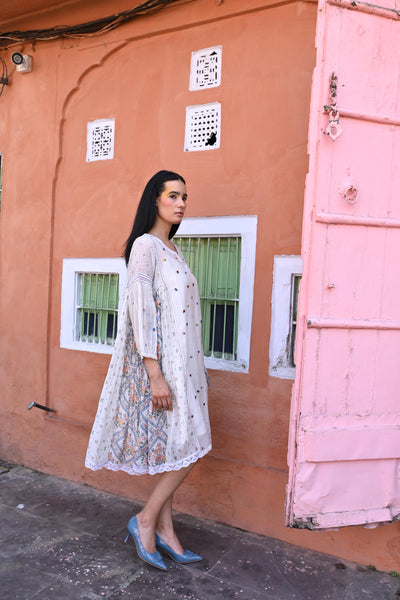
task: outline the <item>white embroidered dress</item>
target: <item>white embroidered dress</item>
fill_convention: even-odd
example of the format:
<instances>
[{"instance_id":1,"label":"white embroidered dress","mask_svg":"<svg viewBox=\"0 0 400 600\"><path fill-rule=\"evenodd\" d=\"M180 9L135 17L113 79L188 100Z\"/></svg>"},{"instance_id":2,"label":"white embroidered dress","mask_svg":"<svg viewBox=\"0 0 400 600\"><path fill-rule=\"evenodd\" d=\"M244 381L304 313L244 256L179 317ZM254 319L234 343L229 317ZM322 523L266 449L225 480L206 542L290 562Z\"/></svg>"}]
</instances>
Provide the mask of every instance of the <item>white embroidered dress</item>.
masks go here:
<instances>
[{"instance_id":1,"label":"white embroidered dress","mask_svg":"<svg viewBox=\"0 0 400 600\"><path fill-rule=\"evenodd\" d=\"M114 470L122 470L132 474L150 474L179 469L196 461L212 449L207 400L208 385L201 340L201 312L197 283L179 248L174 251L165 246L161 240L149 234L145 234L134 241L129 261L126 286L119 315L118 332L107 376L103 388L88 447L85 464L90 469L97 470L104 467ZM159 410L153 412L149 378L143 361L144 357L157 359L165 379L171 390L173 402L173 411Z\"/></svg>"}]
</instances>

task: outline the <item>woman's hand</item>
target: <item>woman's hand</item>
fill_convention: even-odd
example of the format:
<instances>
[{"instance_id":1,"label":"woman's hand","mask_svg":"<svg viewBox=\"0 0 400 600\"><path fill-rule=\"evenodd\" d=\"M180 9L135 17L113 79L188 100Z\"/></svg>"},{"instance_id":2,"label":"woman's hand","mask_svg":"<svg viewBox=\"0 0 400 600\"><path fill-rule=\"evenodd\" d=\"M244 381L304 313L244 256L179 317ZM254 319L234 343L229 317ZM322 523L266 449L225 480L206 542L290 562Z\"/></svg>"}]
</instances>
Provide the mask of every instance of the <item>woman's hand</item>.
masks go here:
<instances>
[{"instance_id":1,"label":"woman's hand","mask_svg":"<svg viewBox=\"0 0 400 600\"><path fill-rule=\"evenodd\" d=\"M171 391L162 374L157 360L145 357L144 362L149 376L152 398L153 409L155 410L159 409L172 410L172 396Z\"/></svg>"}]
</instances>

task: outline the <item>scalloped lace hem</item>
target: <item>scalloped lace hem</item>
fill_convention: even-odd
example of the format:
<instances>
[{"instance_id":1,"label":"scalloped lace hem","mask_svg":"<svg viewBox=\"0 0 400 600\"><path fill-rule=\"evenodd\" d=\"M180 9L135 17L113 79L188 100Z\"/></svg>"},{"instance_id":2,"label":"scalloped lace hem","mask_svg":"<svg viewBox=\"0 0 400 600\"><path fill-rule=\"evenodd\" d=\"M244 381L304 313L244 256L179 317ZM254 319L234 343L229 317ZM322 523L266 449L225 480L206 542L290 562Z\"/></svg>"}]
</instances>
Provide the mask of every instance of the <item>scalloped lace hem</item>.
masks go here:
<instances>
[{"instance_id":1,"label":"scalloped lace hem","mask_svg":"<svg viewBox=\"0 0 400 600\"><path fill-rule=\"evenodd\" d=\"M211 444L209 447L186 458L171 465L167 464L163 464L152 467L148 467L130 466L125 463L121 464L108 461L102 464L94 464L86 460L84 465L89 469L96 471L105 468L114 471L123 471L131 475L143 475L148 474L152 475L169 471L177 471L192 464L207 454L211 449Z\"/></svg>"}]
</instances>

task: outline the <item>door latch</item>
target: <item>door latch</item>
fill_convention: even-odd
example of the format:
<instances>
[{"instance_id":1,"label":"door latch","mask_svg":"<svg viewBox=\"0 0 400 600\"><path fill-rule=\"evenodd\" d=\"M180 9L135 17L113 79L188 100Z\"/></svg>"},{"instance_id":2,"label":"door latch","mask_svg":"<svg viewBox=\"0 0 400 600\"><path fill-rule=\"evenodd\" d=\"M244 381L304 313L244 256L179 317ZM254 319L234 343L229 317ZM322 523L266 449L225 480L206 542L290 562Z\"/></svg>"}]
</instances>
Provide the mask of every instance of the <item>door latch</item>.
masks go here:
<instances>
[{"instance_id":1,"label":"door latch","mask_svg":"<svg viewBox=\"0 0 400 600\"><path fill-rule=\"evenodd\" d=\"M337 139L342 133L342 129L339 123L340 116L336 106L337 102L337 75L333 72L330 78L330 103L327 107L326 105L324 110L329 111L329 123L326 129L326 133L330 136L333 141Z\"/></svg>"}]
</instances>

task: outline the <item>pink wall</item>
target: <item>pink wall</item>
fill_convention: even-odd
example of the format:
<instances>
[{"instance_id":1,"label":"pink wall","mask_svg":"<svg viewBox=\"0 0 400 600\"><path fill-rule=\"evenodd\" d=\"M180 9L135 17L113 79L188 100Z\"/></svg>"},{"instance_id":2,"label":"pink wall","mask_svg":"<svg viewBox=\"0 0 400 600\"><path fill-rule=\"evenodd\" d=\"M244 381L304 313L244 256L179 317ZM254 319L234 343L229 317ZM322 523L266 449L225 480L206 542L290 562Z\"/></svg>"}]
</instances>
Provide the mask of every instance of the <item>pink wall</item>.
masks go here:
<instances>
[{"instance_id":1,"label":"pink wall","mask_svg":"<svg viewBox=\"0 0 400 600\"><path fill-rule=\"evenodd\" d=\"M307 159L306 149L311 77L315 60L314 43L316 5L302 2L276 7L264 0L221 4L201 0L185 5L177 5L97 38L39 43L23 50L33 56L33 73L24 75L13 73L11 84L0 99L4 116L0 123L0 150L5 155L1 220L1 253L2 385L0 457L138 499L144 499L152 483L150 478L133 478L121 473L89 472L82 467L88 439L109 357L64 349L59 345L62 258L118 256L131 224L139 192L150 175L162 166L181 172L187 178L190 197L188 216L257 214L258 218L257 252L250 369L248 374L212 371L210 405L214 449L198 466L178 494L178 509L384 569L395 569L400 559L397 524L373 531L357 528L318 534L284 528L285 486L288 478L286 460L291 382L267 376L273 255L300 253L302 208ZM183 153L185 106L217 100L223 104L221 149L204 152ZM215 45L223 45L222 87L200 92L188 92L190 52ZM114 116L116 123L115 159L89 164L85 162L87 121ZM88 20L108 13L109 2L86 2L30 17L29 28ZM26 408L30 399L56 407L56 420ZM127 1L113 2L113 12L129 7ZM7 25L7 29L28 28L23 20Z\"/></svg>"}]
</instances>

